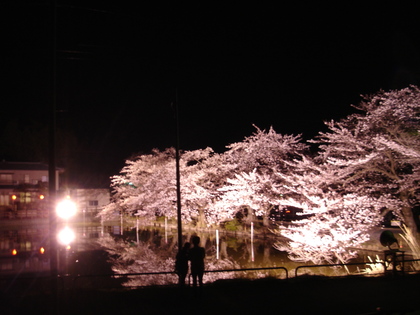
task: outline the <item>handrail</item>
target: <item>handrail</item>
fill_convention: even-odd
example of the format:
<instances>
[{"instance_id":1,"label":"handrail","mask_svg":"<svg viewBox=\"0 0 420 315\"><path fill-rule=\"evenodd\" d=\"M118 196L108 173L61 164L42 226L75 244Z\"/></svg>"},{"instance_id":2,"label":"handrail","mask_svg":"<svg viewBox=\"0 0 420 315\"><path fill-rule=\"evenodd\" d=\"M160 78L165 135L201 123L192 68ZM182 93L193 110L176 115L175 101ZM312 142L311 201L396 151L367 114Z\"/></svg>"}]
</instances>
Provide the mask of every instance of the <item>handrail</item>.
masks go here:
<instances>
[{"instance_id":1,"label":"handrail","mask_svg":"<svg viewBox=\"0 0 420 315\"><path fill-rule=\"evenodd\" d=\"M280 269L285 271L286 273L286 279L288 279L288 272L287 268L283 267L266 267L262 268L250 268L236 269L232 269L214 270L207 270L203 271L206 273L221 272L227 272L244 271L249 271L268 270L278 270Z\"/></svg>"},{"instance_id":2,"label":"handrail","mask_svg":"<svg viewBox=\"0 0 420 315\"><path fill-rule=\"evenodd\" d=\"M73 275L67 274L58 275L58 280L62 289L64 286L64 278L72 278L73 283L78 279L82 278L103 277L107 277L116 278L118 277L158 275L170 275L168 274L176 275L176 272L172 271L166 271L162 272L150 272L134 273L100 274ZM334 267L338 266L342 267L356 265L374 265L379 264L383 265L385 274L388 271L394 271L392 270L386 270L390 263L387 261L383 261L381 262L364 262L350 263L309 265L305 265L299 266L295 268L295 277L298 277L298 273L300 269L306 268L327 267ZM281 267L250 268L236 269L229 269L207 270L203 271L206 273L227 272L232 272L268 270L284 270L286 275L286 279L289 279L289 271L286 267L281 266ZM16 276L0 276L0 281L5 281L16 280ZM403 268L406 262L416 262L420 261L420 259L403 259L398 263L402 263ZM23 277L26 278L33 278L31 277ZM46 275L45 278L49 278ZM404 272L404 269L401 271ZM191 274L188 276L191 277Z\"/></svg>"},{"instance_id":3,"label":"handrail","mask_svg":"<svg viewBox=\"0 0 420 315\"><path fill-rule=\"evenodd\" d=\"M172 271L170 272L151 272L135 273L113 274L108 274L86 275L74 275L76 276L68 275L63 275L63 277L73 277L73 283L78 279L82 278L95 277L124 277L131 276L154 275L177 274L177 273ZM286 267L267 267L263 268L252 268L232 269L210 270L204 270L205 273L228 272L254 271L265 270L284 270L286 274L286 279L290 278L289 277L289 273ZM191 276L189 273L189 280Z\"/></svg>"},{"instance_id":4,"label":"handrail","mask_svg":"<svg viewBox=\"0 0 420 315\"><path fill-rule=\"evenodd\" d=\"M297 277L298 271L299 269L308 268L323 267L327 267L342 266L340 267L355 265L369 265L382 264L384 268L384 273L388 272L387 266L389 263L389 261L383 261L379 262L366 262L354 263L338 264L308 265L300 266L296 267L295 272L295 277ZM402 272L405 272L404 268L404 264L407 262L411 262L420 261L420 259L410 259L408 260L403 258L403 259L399 261L395 261L394 263L397 262L402 263L403 268ZM395 274L395 268L393 271Z\"/></svg>"},{"instance_id":5,"label":"handrail","mask_svg":"<svg viewBox=\"0 0 420 315\"><path fill-rule=\"evenodd\" d=\"M298 270L304 268L326 267L331 267L340 266L342 267L354 265L358 265L375 264L381 264L383 265L385 270L386 270L386 262L361 262L359 263L348 263L342 264L344 263L336 264L329 264L311 265L305 265L296 267L295 272L295 277L299 276L298 275Z\"/></svg>"}]
</instances>

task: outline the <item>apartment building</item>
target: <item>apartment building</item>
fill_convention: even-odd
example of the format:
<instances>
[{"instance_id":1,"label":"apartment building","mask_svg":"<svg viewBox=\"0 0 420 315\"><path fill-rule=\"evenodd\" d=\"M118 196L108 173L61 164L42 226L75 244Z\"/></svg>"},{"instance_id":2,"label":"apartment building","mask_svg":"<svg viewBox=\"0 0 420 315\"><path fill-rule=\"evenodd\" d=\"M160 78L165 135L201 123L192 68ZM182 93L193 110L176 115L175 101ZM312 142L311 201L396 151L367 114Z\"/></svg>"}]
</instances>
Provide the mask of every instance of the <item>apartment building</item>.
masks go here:
<instances>
[{"instance_id":1,"label":"apartment building","mask_svg":"<svg viewBox=\"0 0 420 315\"><path fill-rule=\"evenodd\" d=\"M30 162L6 162L0 162L0 219L28 218L35 217L47 217L47 207L46 203L48 194L49 168L47 164ZM56 188L58 191L59 185L59 175L62 169L57 169L55 174L56 178Z\"/></svg>"}]
</instances>

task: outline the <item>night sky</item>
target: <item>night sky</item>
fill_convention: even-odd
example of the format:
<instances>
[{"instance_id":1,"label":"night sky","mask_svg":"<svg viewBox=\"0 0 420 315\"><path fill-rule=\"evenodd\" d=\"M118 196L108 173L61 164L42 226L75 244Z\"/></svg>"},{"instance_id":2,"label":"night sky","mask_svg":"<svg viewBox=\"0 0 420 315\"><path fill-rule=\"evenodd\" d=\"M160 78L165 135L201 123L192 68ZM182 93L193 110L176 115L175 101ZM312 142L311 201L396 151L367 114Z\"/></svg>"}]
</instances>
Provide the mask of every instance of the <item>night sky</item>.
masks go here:
<instances>
[{"instance_id":1,"label":"night sky","mask_svg":"<svg viewBox=\"0 0 420 315\"><path fill-rule=\"evenodd\" d=\"M53 23L49 2L35 1L2 1L0 7L2 38L1 64L3 81L0 96L2 120L0 158L10 160L43 160L48 146L44 130L48 124L52 95L56 96L58 138L58 160L67 170L68 184L87 187L108 186L109 176L118 173L127 158L137 153L148 153L153 148L163 149L175 145L175 123L172 103L178 102L181 149L190 150L211 147L221 153L229 143L240 141L254 131L253 123L264 130L272 126L280 134L303 134L304 139L309 139L325 128L322 121L342 118L355 111L350 105L359 103L361 96L381 90L397 89L419 83L420 75L419 41L420 35L420 22L413 7L394 3L377 6L345 2L333 7L305 3L270 6L257 5L195 4L155 7L120 4L106 5L98 1L57 1L56 40L56 90L52 89Z\"/></svg>"}]
</instances>

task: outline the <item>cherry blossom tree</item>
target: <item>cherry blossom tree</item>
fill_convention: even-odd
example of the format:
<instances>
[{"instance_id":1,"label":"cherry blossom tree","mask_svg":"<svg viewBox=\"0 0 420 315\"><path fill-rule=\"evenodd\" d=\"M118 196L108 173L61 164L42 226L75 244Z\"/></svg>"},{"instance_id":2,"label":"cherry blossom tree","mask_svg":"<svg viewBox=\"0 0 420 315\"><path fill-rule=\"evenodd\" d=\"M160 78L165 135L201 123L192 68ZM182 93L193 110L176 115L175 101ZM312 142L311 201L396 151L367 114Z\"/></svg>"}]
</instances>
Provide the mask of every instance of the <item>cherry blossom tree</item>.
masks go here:
<instances>
[{"instance_id":1,"label":"cherry blossom tree","mask_svg":"<svg viewBox=\"0 0 420 315\"><path fill-rule=\"evenodd\" d=\"M181 156L180 162L181 168L181 196L183 208L183 216L185 220L194 222L196 226L202 227L206 226L217 225L221 222L231 217L230 213L223 210L218 211L210 205L214 204L216 190L225 180L224 175L228 166L224 161L222 156L214 152L210 147L204 150L186 151Z\"/></svg>"},{"instance_id":2,"label":"cherry blossom tree","mask_svg":"<svg viewBox=\"0 0 420 315\"><path fill-rule=\"evenodd\" d=\"M258 216L262 216L264 225L268 226L270 212L277 203L277 197L280 193L278 178L274 174L280 171L286 173L292 171L286 161L300 157L309 147L301 142L301 136L287 135L277 134L271 126L268 131L262 130L255 126L256 130L251 136L247 137L241 142L231 144L227 146L228 150L224 154L227 163L234 167L228 170L231 172L226 176L226 185L219 189L221 193L214 207L228 209L232 211L241 207L247 207L248 211Z\"/></svg>"},{"instance_id":3,"label":"cherry blossom tree","mask_svg":"<svg viewBox=\"0 0 420 315\"><path fill-rule=\"evenodd\" d=\"M151 154L141 155L134 159L126 161L126 166L121 170L120 174L113 177L111 184L113 191L112 202L101 212L101 216L106 217L112 216L116 211L138 216L146 220L155 219L156 215L163 215L174 216L176 212L175 206L176 202L175 156L175 150L171 148L164 151L154 150Z\"/></svg>"},{"instance_id":4,"label":"cherry blossom tree","mask_svg":"<svg viewBox=\"0 0 420 315\"><path fill-rule=\"evenodd\" d=\"M369 239L369 230L378 224L382 216L388 211L393 211L404 223L405 236L414 254L420 256L417 229L412 210L415 204L420 203L418 185L420 178L420 140L419 136L420 90L413 86L402 90L386 92L381 91L364 99L356 108L361 111L338 121L325 122L330 131L320 133L312 142L318 146L318 154L310 158L307 147L299 136L277 134L271 127L267 132L256 127L256 132L242 141L228 145L226 153L216 154L211 148L182 152L180 159L182 216L183 221L210 226L234 218L236 212L242 207L264 218L266 223L273 206L292 206L302 209L303 219L282 227L278 231L288 242L277 242L277 248L288 252L292 259L316 262L346 262L356 254L351 250ZM118 211L138 215L151 220L157 215L176 217L176 198L175 153L174 148L139 156L127 162L121 173L113 178L114 200L103 212L103 216Z\"/></svg>"},{"instance_id":5,"label":"cherry blossom tree","mask_svg":"<svg viewBox=\"0 0 420 315\"><path fill-rule=\"evenodd\" d=\"M150 154L141 155L132 160L128 160L119 175L114 176L112 180L113 200L100 214L105 218L121 211L129 215L136 215L144 220L154 220L157 215L172 218L177 217L176 198L175 151L171 148L164 151L155 150ZM217 224L232 217L230 213L223 210L219 212L209 206L214 200L216 191L225 181L224 174L229 173L225 169L229 167L220 155L215 153L210 147L202 150L186 151L181 153L180 158L182 220L186 222L193 222L200 226Z\"/></svg>"},{"instance_id":6,"label":"cherry blossom tree","mask_svg":"<svg viewBox=\"0 0 420 315\"><path fill-rule=\"evenodd\" d=\"M331 121L326 123L329 128L328 132L321 133L313 142L319 145L321 160L337 167L338 171L336 176L346 191L375 199L387 197L387 203L384 207L384 211L392 211L398 216L405 226L405 236L408 241L409 245L416 257L420 257L419 237L412 210L413 206L419 203L420 155L420 91L415 85L404 89L386 92L381 91L374 95L366 97L356 108L361 111L338 122Z\"/></svg>"},{"instance_id":7,"label":"cherry blossom tree","mask_svg":"<svg viewBox=\"0 0 420 315\"><path fill-rule=\"evenodd\" d=\"M233 214L240 208L245 206L257 216L263 217L264 226L268 226L269 215L274 206L278 205L278 197L282 192L281 187L272 174L258 174L255 168L252 172L246 173L236 174L234 178L227 178L227 185L226 185L218 190L222 193L220 197L213 207L218 207L223 208Z\"/></svg>"},{"instance_id":8,"label":"cherry blossom tree","mask_svg":"<svg viewBox=\"0 0 420 315\"><path fill-rule=\"evenodd\" d=\"M307 156L289 163L294 169L293 173L285 174L277 173L283 180L283 195L277 202L282 205L296 207L302 210L301 214L303 219L294 221L289 225L279 227L278 233L287 240L276 244L276 249L288 251L290 259L297 261L311 261L316 264L329 263L345 263L357 255L354 249L369 239L369 231L381 221L380 210L388 199L380 198L374 199L368 196L348 192L343 188L343 184L337 177L338 167L328 164L320 164Z\"/></svg>"}]
</instances>

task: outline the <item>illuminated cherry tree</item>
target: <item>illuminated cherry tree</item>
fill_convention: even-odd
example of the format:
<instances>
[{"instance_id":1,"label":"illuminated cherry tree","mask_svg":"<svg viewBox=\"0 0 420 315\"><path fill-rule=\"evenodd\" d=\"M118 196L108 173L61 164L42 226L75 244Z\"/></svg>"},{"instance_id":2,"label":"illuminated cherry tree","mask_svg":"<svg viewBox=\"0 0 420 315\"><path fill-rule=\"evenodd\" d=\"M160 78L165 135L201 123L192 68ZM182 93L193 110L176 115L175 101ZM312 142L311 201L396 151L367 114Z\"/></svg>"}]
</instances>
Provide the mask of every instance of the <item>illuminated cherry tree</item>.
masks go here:
<instances>
[{"instance_id":1,"label":"illuminated cherry tree","mask_svg":"<svg viewBox=\"0 0 420 315\"><path fill-rule=\"evenodd\" d=\"M100 214L105 218L120 212L130 215L136 215L143 220L153 220L158 216L165 216L169 218L176 218L177 214L176 171L175 149L168 149L164 151L154 150L151 154L141 155L132 160L128 160L120 175L114 176L112 180L113 200ZM200 226L217 224L232 217L231 213L224 211L218 212L211 208L210 204L214 201L216 191L225 181L224 175L229 172L229 164L225 163L223 157L213 152L212 148L182 152L180 158L181 190L182 221L193 222Z\"/></svg>"},{"instance_id":2,"label":"illuminated cherry tree","mask_svg":"<svg viewBox=\"0 0 420 315\"><path fill-rule=\"evenodd\" d=\"M320 158L327 163L336 166L339 171L336 176L338 180L342 181L344 190L374 199L387 197L388 200L382 211L393 211L405 225L405 236L414 254L420 258L417 228L412 211L413 206L419 203L420 157L420 90L416 87L412 86L401 90L387 92L381 91L372 96L366 97L359 106L355 106L361 113L354 114L338 122L328 122L329 132L322 133L313 142L319 144L320 152Z\"/></svg>"},{"instance_id":3,"label":"illuminated cherry tree","mask_svg":"<svg viewBox=\"0 0 420 315\"><path fill-rule=\"evenodd\" d=\"M356 257L356 252L351 248L356 248L369 239L369 231L381 221L380 211L387 199L380 198L376 199L346 191L343 187L343 182L337 180L337 167L327 164L322 165L307 157L303 157L303 159L289 163L294 166L294 174L278 174L283 180L283 194L278 203L285 206L292 206L302 209L301 215L303 219L294 221L289 225L279 227L278 232L281 236L287 238L287 242L278 242L275 247L288 252L291 259L297 261L311 261L316 264L329 263L346 263L350 259Z\"/></svg>"},{"instance_id":4,"label":"illuminated cherry tree","mask_svg":"<svg viewBox=\"0 0 420 315\"><path fill-rule=\"evenodd\" d=\"M420 176L420 140L419 135L420 94L417 86L397 91L383 92L365 98L356 108L360 111L337 122L333 121L327 122L329 132L322 132L311 142L318 146L318 153L310 158L307 152L308 146L302 143L300 136L279 135L271 127L267 132L256 127L256 132L242 141L228 145L226 153L216 154L211 148L181 152L180 164L181 182L182 220L198 225L216 226L223 221L233 219L238 210L244 207L267 221L272 208L291 206L302 209L303 219L282 227L277 231L289 241L276 244L277 248L288 252L292 259L317 262L346 262L356 254L350 248L358 246L369 239L369 229L379 224L382 216L388 211L392 211L405 223L406 239L414 253L420 257L416 224L413 216L412 207L419 202L418 187ZM176 212L175 149L167 149L140 156L128 162L120 174L113 178L114 200L103 212L103 216L118 211L151 219L160 214L174 219Z\"/></svg>"},{"instance_id":5,"label":"illuminated cherry tree","mask_svg":"<svg viewBox=\"0 0 420 315\"><path fill-rule=\"evenodd\" d=\"M117 175L112 178L111 186L113 190L113 195L112 202L100 213L105 218L113 215L117 212L134 215L135 214L144 219L155 219L156 215L162 212L169 216L174 215L176 202L175 154L175 149L167 149L163 151L154 150L151 154L141 155L135 159L126 161L126 165L121 171L120 175Z\"/></svg>"},{"instance_id":6,"label":"illuminated cherry tree","mask_svg":"<svg viewBox=\"0 0 420 315\"><path fill-rule=\"evenodd\" d=\"M222 154L216 154L210 147L203 150L186 151L181 153L180 160L182 217L185 222L193 222L198 226L218 225L220 222L232 219L240 206L246 205L257 211L257 215L263 215L266 223L269 212L273 205L270 201L269 191L264 192L272 180L269 175L275 170L284 169L288 166L282 160L289 158L306 149L306 145L301 144L299 136L283 136L276 133L271 127L268 133L257 128L256 132L242 142L229 145L227 151ZM135 214L144 219L154 219L157 214L171 218L176 218L176 197L175 152L173 148L162 151L154 150L151 154L141 155L135 159L127 161L127 165L122 169L121 174L113 177L112 186L114 191L113 202L102 212L103 216L120 211L127 214ZM256 180L260 180L259 184L253 187L258 190L258 201L250 205L250 200L245 200L245 189L251 194L251 190L243 186L242 191L238 192L238 185L232 188L235 180L239 180L241 176L250 176ZM234 202L237 193L241 194L242 205ZM250 175L237 175L248 171Z\"/></svg>"},{"instance_id":7,"label":"illuminated cherry tree","mask_svg":"<svg viewBox=\"0 0 420 315\"><path fill-rule=\"evenodd\" d=\"M251 212L255 212L255 215L262 217L264 225L268 227L269 217L270 213L274 206L278 204L277 200L281 192L281 185L275 172L280 172L287 173L292 171L287 161L298 158L307 150L308 146L301 142L301 136L287 135L283 135L276 133L272 127L267 131L255 127L257 130L250 136L245 138L244 141L232 144L226 147L229 149L225 153L227 163L234 165L234 168L228 176L226 180L226 185L218 189L221 193L214 206L217 208L224 208L230 211L234 211L241 207L246 207Z\"/></svg>"},{"instance_id":8,"label":"illuminated cherry tree","mask_svg":"<svg viewBox=\"0 0 420 315\"><path fill-rule=\"evenodd\" d=\"M215 208L222 208L234 215L241 207L245 207L254 214L263 218L263 222L265 226L268 226L269 215L274 206L278 205L278 197L282 192L282 188L274 178L272 174L258 174L255 168L252 172L246 173L236 174L234 178L227 178L227 185L219 189L221 193L220 197L214 205Z\"/></svg>"},{"instance_id":9,"label":"illuminated cherry tree","mask_svg":"<svg viewBox=\"0 0 420 315\"><path fill-rule=\"evenodd\" d=\"M357 107L362 113L353 114L338 122L331 121L326 123L330 131L321 134L312 142L319 145L319 154L314 160L304 157L300 161L290 162L295 171L287 174L279 173L289 192L285 192L280 203L301 208L303 215L309 215L305 219L294 222L291 226L280 228L280 234L290 241L277 244L277 248L288 251L292 259L305 261L310 260L316 263L329 262L345 262L356 254L349 249L369 240L369 229L377 225L384 214L392 209L407 226L405 237L414 254L418 251L418 243L415 235L416 227L411 209L418 202L419 160L419 116L420 94L416 86L398 91L382 92L367 98Z\"/></svg>"}]
</instances>

